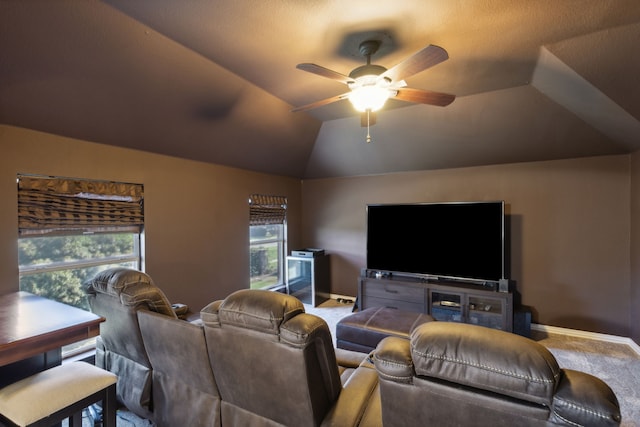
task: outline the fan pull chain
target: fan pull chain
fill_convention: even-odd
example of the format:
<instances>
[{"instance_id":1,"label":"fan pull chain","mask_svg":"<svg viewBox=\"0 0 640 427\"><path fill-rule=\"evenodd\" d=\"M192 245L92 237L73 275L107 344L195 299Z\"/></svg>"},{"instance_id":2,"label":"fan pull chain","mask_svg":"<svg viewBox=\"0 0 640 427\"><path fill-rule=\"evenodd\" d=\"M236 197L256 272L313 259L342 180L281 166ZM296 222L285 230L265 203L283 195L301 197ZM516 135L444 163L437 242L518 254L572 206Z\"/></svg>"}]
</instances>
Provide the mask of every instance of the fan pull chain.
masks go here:
<instances>
[{"instance_id":1,"label":"fan pull chain","mask_svg":"<svg viewBox=\"0 0 640 427\"><path fill-rule=\"evenodd\" d=\"M366 142L369 143L371 142L370 129L370 109L367 109L367 131Z\"/></svg>"}]
</instances>

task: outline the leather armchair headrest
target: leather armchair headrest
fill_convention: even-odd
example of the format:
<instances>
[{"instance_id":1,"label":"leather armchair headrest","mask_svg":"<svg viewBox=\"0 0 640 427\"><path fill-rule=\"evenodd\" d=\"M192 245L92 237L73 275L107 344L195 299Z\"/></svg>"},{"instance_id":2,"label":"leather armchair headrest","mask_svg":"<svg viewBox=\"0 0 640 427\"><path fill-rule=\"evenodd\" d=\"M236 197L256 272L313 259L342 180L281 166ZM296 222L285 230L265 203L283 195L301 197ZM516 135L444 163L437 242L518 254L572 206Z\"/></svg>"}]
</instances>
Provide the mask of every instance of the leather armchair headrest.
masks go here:
<instances>
[{"instance_id":1,"label":"leather armchair headrest","mask_svg":"<svg viewBox=\"0 0 640 427\"><path fill-rule=\"evenodd\" d=\"M419 326L411 335L411 353L416 375L438 378L514 397L520 399L550 406L558 383L561 377L561 370L554 356L543 346L532 340L510 333L479 326L449 322L430 322Z\"/></svg>"},{"instance_id":2,"label":"leather armchair headrest","mask_svg":"<svg viewBox=\"0 0 640 427\"><path fill-rule=\"evenodd\" d=\"M304 306L298 299L292 296L275 292L263 290L240 290L229 295L224 301L211 303L201 311L201 320L208 326L232 325L238 327L259 331L275 335L279 335L281 325L293 317L304 312Z\"/></svg>"},{"instance_id":3,"label":"leather armchair headrest","mask_svg":"<svg viewBox=\"0 0 640 427\"><path fill-rule=\"evenodd\" d=\"M130 307L137 307L142 306L147 308L152 311L176 318L177 317L169 301L165 295L154 283L150 276L137 270L119 267L105 270L100 272L85 284L86 293L90 295L103 294L110 295L118 299L122 305Z\"/></svg>"}]
</instances>

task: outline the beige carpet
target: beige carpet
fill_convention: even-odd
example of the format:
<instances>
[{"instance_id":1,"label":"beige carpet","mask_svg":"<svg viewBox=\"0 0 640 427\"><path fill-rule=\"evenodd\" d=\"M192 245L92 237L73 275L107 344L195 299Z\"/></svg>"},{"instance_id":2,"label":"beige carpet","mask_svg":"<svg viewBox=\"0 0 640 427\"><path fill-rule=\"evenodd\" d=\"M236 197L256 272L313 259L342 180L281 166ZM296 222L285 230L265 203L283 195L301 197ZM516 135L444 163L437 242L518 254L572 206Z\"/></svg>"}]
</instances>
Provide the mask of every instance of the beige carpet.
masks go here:
<instances>
[{"instance_id":1,"label":"beige carpet","mask_svg":"<svg viewBox=\"0 0 640 427\"><path fill-rule=\"evenodd\" d=\"M353 304L340 303L334 299L332 299L325 302L317 307L313 307L309 305L305 305L305 311L308 313L314 314L324 319L327 323L331 331L333 342L335 348L336 342L336 325L340 319L352 313L353 309Z\"/></svg>"},{"instance_id":2,"label":"beige carpet","mask_svg":"<svg viewBox=\"0 0 640 427\"><path fill-rule=\"evenodd\" d=\"M598 377L604 381L613 389L620 403L623 420L621 425L627 427L640 426L640 355L627 345L574 337L569 337L556 334L546 334L534 331L532 334L534 339L547 347L556 358L561 367L586 372Z\"/></svg>"}]
</instances>

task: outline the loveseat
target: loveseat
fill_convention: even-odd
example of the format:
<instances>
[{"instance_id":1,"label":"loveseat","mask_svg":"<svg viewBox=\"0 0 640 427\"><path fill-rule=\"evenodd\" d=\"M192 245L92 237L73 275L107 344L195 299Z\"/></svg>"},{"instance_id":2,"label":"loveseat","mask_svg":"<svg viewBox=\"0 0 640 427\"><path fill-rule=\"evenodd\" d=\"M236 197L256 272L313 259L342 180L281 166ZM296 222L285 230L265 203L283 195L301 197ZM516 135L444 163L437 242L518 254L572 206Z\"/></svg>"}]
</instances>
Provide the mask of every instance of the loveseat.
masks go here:
<instances>
[{"instance_id":1,"label":"loveseat","mask_svg":"<svg viewBox=\"0 0 640 427\"><path fill-rule=\"evenodd\" d=\"M415 328L409 340L393 337L384 338L378 345L374 354L374 364L379 373L383 423L385 427L417 425L452 426L616 426L621 422L620 409L616 396L603 381L586 373L560 368L555 358L546 348L532 340L506 332L473 325L445 322L429 322Z\"/></svg>"}]
</instances>

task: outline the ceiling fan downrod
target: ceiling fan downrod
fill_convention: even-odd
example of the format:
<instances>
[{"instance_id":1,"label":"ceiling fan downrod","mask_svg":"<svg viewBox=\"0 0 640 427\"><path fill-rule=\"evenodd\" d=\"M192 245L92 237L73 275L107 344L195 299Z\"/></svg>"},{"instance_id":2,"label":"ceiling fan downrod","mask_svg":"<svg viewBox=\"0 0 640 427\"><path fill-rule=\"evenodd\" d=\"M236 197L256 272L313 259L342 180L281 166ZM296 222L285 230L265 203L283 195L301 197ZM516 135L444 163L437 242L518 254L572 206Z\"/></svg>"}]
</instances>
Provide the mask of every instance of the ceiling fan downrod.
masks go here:
<instances>
[{"instance_id":1,"label":"ceiling fan downrod","mask_svg":"<svg viewBox=\"0 0 640 427\"><path fill-rule=\"evenodd\" d=\"M359 46L359 51L362 56L366 57L367 65L370 65L371 61L371 56L375 54L378 50L380 46L380 41L374 40L364 40Z\"/></svg>"}]
</instances>

